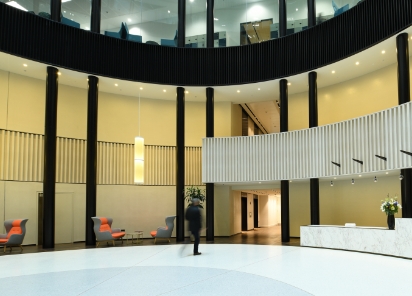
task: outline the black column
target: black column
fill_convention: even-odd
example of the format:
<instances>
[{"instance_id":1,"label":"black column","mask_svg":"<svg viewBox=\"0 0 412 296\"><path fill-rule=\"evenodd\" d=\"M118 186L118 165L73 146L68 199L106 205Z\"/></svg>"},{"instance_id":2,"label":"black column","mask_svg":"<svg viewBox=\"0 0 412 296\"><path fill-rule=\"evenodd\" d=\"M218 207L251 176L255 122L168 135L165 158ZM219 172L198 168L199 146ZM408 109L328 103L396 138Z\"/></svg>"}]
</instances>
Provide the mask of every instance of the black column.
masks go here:
<instances>
[{"instance_id":1,"label":"black column","mask_svg":"<svg viewBox=\"0 0 412 296\"><path fill-rule=\"evenodd\" d=\"M92 0L91 5L91 11L90 30L91 32L98 33L100 34L101 14L101 0Z\"/></svg>"},{"instance_id":2,"label":"black column","mask_svg":"<svg viewBox=\"0 0 412 296\"><path fill-rule=\"evenodd\" d=\"M186 15L186 0L178 0L178 34L177 47L185 47L185 35Z\"/></svg>"},{"instance_id":3,"label":"black column","mask_svg":"<svg viewBox=\"0 0 412 296\"><path fill-rule=\"evenodd\" d=\"M307 0L308 12L308 27L311 27L316 25L316 0Z\"/></svg>"},{"instance_id":4,"label":"black column","mask_svg":"<svg viewBox=\"0 0 412 296\"><path fill-rule=\"evenodd\" d=\"M58 22L61 22L61 0L51 0L50 3L50 10L51 20Z\"/></svg>"},{"instance_id":5,"label":"black column","mask_svg":"<svg viewBox=\"0 0 412 296\"><path fill-rule=\"evenodd\" d=\"M281 236L282 242L289 242L290 240L290 227L289 206L289 181L287 180L282 180L281 183Z\"/></svg>"},{"instance_id":6,"label":"black column","mask_svg":"<svg viewBox=\"0 0 412 296\"><path fill-rule=\"evenodd\" d=\"M207 0L207 28L206 32L207 44L206 44L208 48L213 48L214 46L214 0Z\"/></svg>"},{"instance_id":7,"label":"black column","mask_svg":"<svg viewBox=\"0 0 412 296\"><path fill-rule=\"evenodd\" d=\"M289 206L289 180L282 180L281 183L281 230L282 242L290 242L290 229ZM286 79L282 79L279 83L280 89L280 132L288 132L288 84L287 86L288 81Z\"/></svg>"},{"instance_id":8,"label":"black column","mask_svg":"<svg viewBox=\"0 0 412 296\"><path fill-rule=\"evenodd\" d=\"M206 235L206 241L214 241L214 183L206 183L206 228L207 226ZM206 90L206 137L214 137L214 89L209 87Z\"/></svg>"},{"instance_id":9,"label":"black column","mask_svg":"<svg viewBox=\"0 0 412 296\"><path fill-rule=\"evenodd\" d=\"M317 92L317 72L310 72L308 76L309 90L309 128L318 127L318 115ZM319 225L320 223L319 195L319 178L310 179L310 209L311 225Z\"/></svg>"},{"instance_id":10,"label":"black column","mask_svg":"<svg viewBox=\"0 0 412 296\"><path fill-rule=\"evenodd\" d=\"M87 154L86 165L86 246L94 246L96 242L93 226L94 224L91 218L96 216L96 201L97 179L97 150L98 106L98 87L99 79L94 76L88 76L88 99L87 132L87 149L86 156Z\"/></svg>"},{"instance_id":11,"label":"black column","mask_svg":"<svg viewBox=\"0 0 412 296\"><path fill-rule=\"evenodd\" d=\"M44 165L43 188L43 248L54 248L55 220L55 190L56 168L56 147L57 125L57 114L58 92L58 69L51 67L47 67L45 111L45 121L44 144Z\"/></svg>"},{"instance_id":12,"label":"black column","mask_svg":"<svg viewBox=\"0 0 412 296\"><path fill-rule=\"evenodd\" d=\"M396 39L397 49L398 71L398 100L399 104L410 102L410 81L409 60L408 33L403 33L398 35ZM402 218L412 218L412 169L402 169L401 172L403 178L401 182L402 206Z\"/></svg>"},{"instance_id":13,"label":"black column","mask_svg":"<svg viewBox=\"0 0 412 296\"><path fill-rule=\"evenodd\" d=\"M185 99L184 88L180 87L177 87L177 104L176 108L177 112L176 117L177 121L176 132L176 222L176 241L184 241L184 202L183 195L185 183Z\"/></svg>"},{"instance_id":14,"label":"black column","mask_svg":"<svg viewBox=\"0 0 412 296\"><path fill-rule=\"evenodd\" d=\"M286 0L279 0L279 37L283 37L286 36L287 28L287 15Z\"/></svg>"}]
</instances>

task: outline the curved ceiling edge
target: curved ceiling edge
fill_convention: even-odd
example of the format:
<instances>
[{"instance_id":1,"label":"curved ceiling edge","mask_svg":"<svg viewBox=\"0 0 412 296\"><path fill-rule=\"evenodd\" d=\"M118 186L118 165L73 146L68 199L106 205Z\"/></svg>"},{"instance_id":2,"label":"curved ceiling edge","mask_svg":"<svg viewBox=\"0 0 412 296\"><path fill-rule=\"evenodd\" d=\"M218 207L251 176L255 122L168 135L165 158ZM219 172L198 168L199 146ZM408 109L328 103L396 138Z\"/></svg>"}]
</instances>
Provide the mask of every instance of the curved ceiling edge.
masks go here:
<instances>
[{"instance_id":1,"label":"curved ceiling edge","mask_svg":"<svg viewBox=\"0 0 412 296\"><path fill-rule=\"evenodd\" d=\"M255 136L220 138L204 138L202 145L202 183L227 183L271 182L281 180L291 180L343 176L409 168L412 164L412 147L410 141L410 136L412 132L412 103L411 102L365 116L341 122L318 127L288 132Z\"/></svg>"},{"instance_id":2,"label":"curved ceiling edge","mask_svg":"<svg viewBox=\"0 0 412 296\"><path fill-rule=\"evenodd\" d=\"M385 0L367 0L339 16L304 31L258 44L237 47L196 49L188 48L175 48L137 43L113 38L57 23L0 3L0 51L47 64L90 74L126 80L160 84L190 86L213 86L243 84L277 79L303 73L341 60L366 49L388 38L412 25L412 1L408 0L389 1Z\"/></svg>"}]
</instances>

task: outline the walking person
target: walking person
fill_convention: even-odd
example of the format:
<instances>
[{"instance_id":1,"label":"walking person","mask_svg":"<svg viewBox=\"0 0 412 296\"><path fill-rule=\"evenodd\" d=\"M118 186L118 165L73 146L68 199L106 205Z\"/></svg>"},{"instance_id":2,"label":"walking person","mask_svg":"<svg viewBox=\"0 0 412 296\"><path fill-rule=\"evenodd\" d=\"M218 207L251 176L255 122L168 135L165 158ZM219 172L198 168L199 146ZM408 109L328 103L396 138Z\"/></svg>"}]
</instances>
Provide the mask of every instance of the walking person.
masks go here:
<instances>
[{"instance_id":1,"label":"walking person","mask_svg":"<svg viewBox=\"0 0 412 296\"><path fill-rule=\"evenodd\" d=\"M189 229L192 234L194 237L194 247L193 254L196 255L201 255L201 254L198 250L199 243L200 241L201 219L201 212L198 206L199 206L200 200L196 198L194 198L193 197L191 206L186 210L186 214L185 218L189 221Z\"/></svg>"}]
</instances>

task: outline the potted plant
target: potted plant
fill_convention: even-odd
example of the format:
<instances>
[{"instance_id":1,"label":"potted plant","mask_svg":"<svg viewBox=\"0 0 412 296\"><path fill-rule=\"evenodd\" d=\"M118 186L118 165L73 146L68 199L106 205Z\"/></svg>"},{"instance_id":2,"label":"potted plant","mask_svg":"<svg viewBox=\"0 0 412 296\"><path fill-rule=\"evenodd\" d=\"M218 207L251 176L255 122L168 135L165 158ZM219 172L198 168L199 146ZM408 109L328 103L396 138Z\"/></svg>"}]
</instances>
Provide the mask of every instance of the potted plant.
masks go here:
<instances>
[{"instance_id":1,"label":"potted plant","mask_svg":"<svg viewBox=\"0 0 412 296\"><path fill-rule=\"evenodd\" d=\"M199 199L200 203L199 202L199 207L203 209L202 203L206 200L205 191L204 189L199 189L201 188L190 186L192 187L189 187L184 190L184 198L185 200L188 204L188 206L191 206L192 202L192 199L195 198Z\"/></svg>"},{"instance_id":2,"label":"potted plant","mask_svg":"<svg viewBox=\"0 0 412 296\"><path fill-rule=\"evenodd\" d=\"M393 197L395 198L390 198L388 193L388 195L386 199L381 201L381 211L386 213L387 217L387 220L388 228L392 230L395 229L395 221L394 214L398 213L398 210L403 207L401 207L397 200L397 196Z\"/></svg>"}]
</instances>

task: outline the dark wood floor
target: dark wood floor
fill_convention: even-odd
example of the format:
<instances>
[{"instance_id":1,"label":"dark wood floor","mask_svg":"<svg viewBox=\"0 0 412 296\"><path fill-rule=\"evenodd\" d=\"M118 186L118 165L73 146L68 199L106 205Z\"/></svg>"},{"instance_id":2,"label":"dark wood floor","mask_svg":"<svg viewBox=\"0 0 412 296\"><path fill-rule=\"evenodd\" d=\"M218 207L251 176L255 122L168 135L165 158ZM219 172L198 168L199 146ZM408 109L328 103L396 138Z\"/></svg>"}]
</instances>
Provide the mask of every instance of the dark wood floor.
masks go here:
<instances>
[{"instance_id":1,"label":"dark wood floor","mask_svg":"<svg viewBox=\"0 0 412 296\"><path fill-rule=\"evenodd\" d=\"M207 243L208 244L246 244L269 245L278 245L299 246L300 242L299 238L291 238L289 243L282 243L281 240L280 226L273 226L275 227L263 228L259 228L249 231L244 232L228 237L215 237L214 242L206 242L205 238L201 238L201 244ZM56 244L54 249L43 249L42 246L37 246L31 245L25 246L22 253L18 247L14 247L11 252L8 247L6 253L2 253L4 249L0 248L0 256L15 254L20 254L58 251L71 250L95 248L95 246L86 246L84 242L75 242L77 243L65 244ZM116 242L116 247L145 246L154 244L154 239L142 239L142 242L138 244L132 244L130 240L129 241L123 240L123 244L120 240ZM169 244L182 244L176 242L175 238L171 238L170 242L164 241L158 241L156 245ZM98 248L103 248L114 247L110 244L100 243L102 244Z\"/></svg>"}]
</instances>

